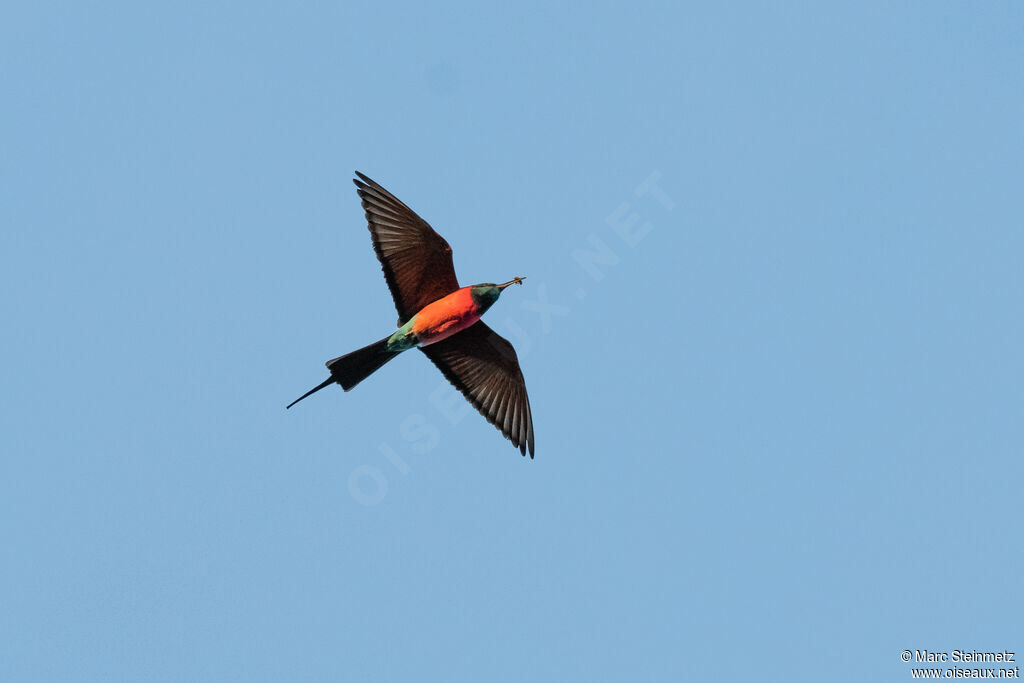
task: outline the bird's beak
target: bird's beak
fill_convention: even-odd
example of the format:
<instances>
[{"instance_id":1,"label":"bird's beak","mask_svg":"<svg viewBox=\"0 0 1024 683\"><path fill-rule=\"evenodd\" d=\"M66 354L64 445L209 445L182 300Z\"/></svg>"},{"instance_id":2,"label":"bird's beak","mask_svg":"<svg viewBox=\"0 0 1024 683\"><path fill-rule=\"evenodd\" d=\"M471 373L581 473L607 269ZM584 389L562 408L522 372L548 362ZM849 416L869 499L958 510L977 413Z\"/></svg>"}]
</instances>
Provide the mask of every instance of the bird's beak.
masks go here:
<instances>
[{"instance_id":1,"label":"bird's beak","mask_svg":"<svg viewBox=\"0 0 1024 683\"><path fill-rule=\"evenodd\" d=\"M521 285L525 277L516 276L513 280L497 286L500 291L512 284L517 284Z\"/></svg>"}]
</instances>

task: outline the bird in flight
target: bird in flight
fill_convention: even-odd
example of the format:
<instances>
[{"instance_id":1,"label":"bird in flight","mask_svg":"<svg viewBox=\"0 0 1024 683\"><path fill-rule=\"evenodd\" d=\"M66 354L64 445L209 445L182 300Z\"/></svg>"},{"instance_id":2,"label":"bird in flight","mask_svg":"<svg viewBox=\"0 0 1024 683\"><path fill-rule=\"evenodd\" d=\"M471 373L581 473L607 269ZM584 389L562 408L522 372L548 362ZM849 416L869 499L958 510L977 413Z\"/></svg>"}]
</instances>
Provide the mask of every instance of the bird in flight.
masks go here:
<instances>
[{"instance_id":1,"label":"bird in flight","mask_svg":"<svg viewBox=\"0 0 1024 683\"><path fill-rule=\"evenodd\" d=\"M523 282L522 276L502 284L485 283L460 288L454 270L451 247L431 226L386 189L358 171L354 180L366 214L372 242L399 315L398 328L393 334L363 348L326 362L331 377L288 405L287 408L336 381L347 392L398 354L417 346L476 409L525 455L534 456L534 429L525 383L513 345L481 321L482 314L496 302L505 287Z\"/></svg>"}]
</instances>

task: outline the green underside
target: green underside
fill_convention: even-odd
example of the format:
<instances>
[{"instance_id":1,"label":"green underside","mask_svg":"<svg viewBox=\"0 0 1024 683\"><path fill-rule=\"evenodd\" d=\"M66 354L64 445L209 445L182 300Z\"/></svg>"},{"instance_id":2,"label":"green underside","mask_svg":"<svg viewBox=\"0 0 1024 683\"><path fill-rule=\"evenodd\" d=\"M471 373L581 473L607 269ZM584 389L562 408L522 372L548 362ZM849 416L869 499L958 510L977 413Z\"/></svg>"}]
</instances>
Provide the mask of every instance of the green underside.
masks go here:
<instances>
[{"instance_id":1,"label":"green underside","mask_svg":"<svg viewBox=\"0 0 1024 683\"><path fill-rule=\"evenodd\" d=\"M416 317L414 316L398 329L387 341L387 350L395 352L399 352L407 350L416 346L419 342L418 338L413 331L413 327Z\"/></svg>"}]
</instances>

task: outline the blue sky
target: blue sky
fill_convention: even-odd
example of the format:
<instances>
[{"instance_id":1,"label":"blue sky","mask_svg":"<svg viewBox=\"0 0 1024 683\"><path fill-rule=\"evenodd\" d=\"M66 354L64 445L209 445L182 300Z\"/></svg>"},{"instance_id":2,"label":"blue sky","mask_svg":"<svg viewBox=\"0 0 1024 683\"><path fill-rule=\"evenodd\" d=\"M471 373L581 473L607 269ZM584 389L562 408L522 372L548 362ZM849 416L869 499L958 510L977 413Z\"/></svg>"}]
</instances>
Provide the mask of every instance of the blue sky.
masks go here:
<instances>
[{"instance_id":1,"label":"blue sky","mask_svg":"<svg viewBox=\"0 0 1024 683\"><path fill-rule=\"evenodd\" d=\"M614 681L909 680L902 649L1024 650L1022 544L1024 152L1024 10L1018 3L754 4L441 5L391 3L19 4L0 10L0 190L3 383L0 476L0 677L4 680ZM482 417L462 411L436 369L416 352L402 356L349 394L333 386L286 412L283 406L325 377L324 361L389 334L396 319L350 179L357 168L391 189L450 241L462 284L526 277L485 318L517 345L535 416L537 459L523 459Z\"/></svg>"}]
</instances>

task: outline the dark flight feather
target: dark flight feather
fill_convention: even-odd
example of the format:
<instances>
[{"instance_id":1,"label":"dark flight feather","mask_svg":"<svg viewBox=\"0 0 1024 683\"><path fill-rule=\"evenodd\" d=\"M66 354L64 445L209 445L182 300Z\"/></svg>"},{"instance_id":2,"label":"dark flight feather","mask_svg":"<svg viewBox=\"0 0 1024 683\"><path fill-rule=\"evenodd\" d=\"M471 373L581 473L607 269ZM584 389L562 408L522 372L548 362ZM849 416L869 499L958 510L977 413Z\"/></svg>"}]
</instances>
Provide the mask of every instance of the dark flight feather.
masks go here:
<instances>
[{"instance_id":1,"label":"dark flight feather","mask_svg":"<svg viewBox=\"0 0 1024 683\"><path fill-rule=\"evenodd\" d=\"M453 264L451 247L431 226L392 194L368 177L357 171L358 179L353 179L365 210L373 245L399 314L399 327L425 306L459 289Z\"/></svg>"},{"instance_id":2,"label":"dark flight feather","mask_svg":"<svg viewBox=\"0 0 1024 683\"><path fill-rule=\"evenodd\" d=\"M452 384L467 398L488 421L494 425L526 456L527 448L532 459L534 453L534 435L532 417L524 379L513 346L483 322L479 321L467 329L439 342L420 348Z\"/></svg>"}]
</instances>

